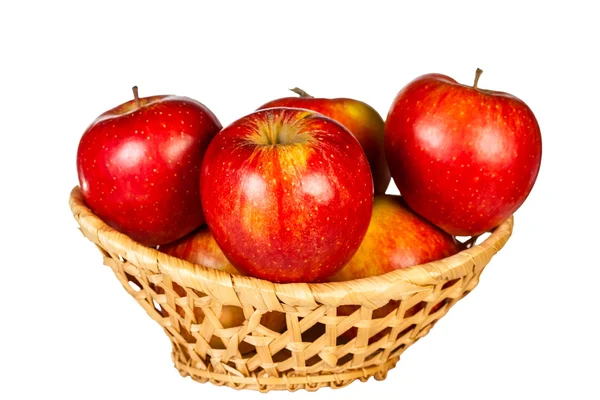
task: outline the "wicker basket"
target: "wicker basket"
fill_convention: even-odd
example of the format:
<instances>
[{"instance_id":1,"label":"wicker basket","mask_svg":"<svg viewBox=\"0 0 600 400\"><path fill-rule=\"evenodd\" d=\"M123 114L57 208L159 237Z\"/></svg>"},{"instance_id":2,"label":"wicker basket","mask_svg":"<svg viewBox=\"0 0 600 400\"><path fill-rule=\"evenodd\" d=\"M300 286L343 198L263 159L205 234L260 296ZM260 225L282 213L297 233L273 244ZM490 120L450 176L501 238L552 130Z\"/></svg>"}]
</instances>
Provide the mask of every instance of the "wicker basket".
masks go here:
<instances>
[{"instance_id":1,"label":"wicker basket","mask_svg":"<svg viewBox=\"0 0 600 400\"><path fill-rule=\"evenodd\" d=\"M84 236L96 244L104 256L104 264L110 267L126 290L164 330L173 343L172 360L182 376L188 376L197 381L229 386L238 389L246 388L267 391L276 389L293 391L299 389L314 390L327 386L336 388L345 386L357 379L365 381L372 376L379 380L384 379L388 370L394 367L400 356L410 345L427 334L435 323L457 302L477 285L482 270L510 237L513 226L512 217L496 228L486 240L446 259L374 277L346 282L311 284L278 284L255 278L235 275L189 263L141 245L107 225L84 205L79 189L75 186L70 196L70 206ZM241 307L246 320L239 326L223 328L220 318L224 306ZM285 323L280 331L271 330L261 324L261 318L266 312L285 313ZM218 337L222 346L211 346ZM205 317L200 320L198 310Z\"/></svg>"}]
</instances>

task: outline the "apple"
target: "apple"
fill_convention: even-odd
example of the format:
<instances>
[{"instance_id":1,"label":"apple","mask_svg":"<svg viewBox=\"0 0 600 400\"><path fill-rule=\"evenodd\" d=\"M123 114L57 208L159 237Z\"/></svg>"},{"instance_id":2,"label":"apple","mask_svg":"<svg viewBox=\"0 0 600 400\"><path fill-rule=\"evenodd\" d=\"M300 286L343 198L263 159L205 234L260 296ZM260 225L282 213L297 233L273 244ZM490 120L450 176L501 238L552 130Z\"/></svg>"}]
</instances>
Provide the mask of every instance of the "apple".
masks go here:
<instances>
[{"instance_id":1,"label":"apple","mask_svg":"<svg viewBox=\"0 0 600 400\"><path fill-rule=\"evenodd\" d=\"M375 194L384 194L388 187L391 179L384 152L384 121L377 111L369 105L361 101L349 98L315 98L299 88L295 88L290 90L299 95L299 97L287 97L274 100L262 105L259 109L275 107L287 107L308 109L318 112L339 122L347 128L356 137L363 148L370 165L373 177Z\"/></svg>"},{"instance_id":2,"label":"apple","mask_svg":"<svg viewBox=\"0 0 600 400\"><path fill-rule=\"evenodd\" d=\"M160 246L159 251L187 261L194 264L200 265L233 274L241 274L229 261L225 256L214 239L212 234L206 225L204 225L193 232L180 239L170 243Z\"/></svg>"},{"instance_id":3,"label":"apple","mask_svg":"<svg viewBox=\"0 0 600 400\"><path fill-rule=\"evenodd\" d=\"M204 223L199 192L199 177L202 158L208 143L221 128L221 124L209 109L197 101L186 97L163 95L140 98L134 86L134 99L101 114L85 131L80 141L77 153L77 170L82 195L88 206L109 225L144 245L155 246L179 239Z\"/></svg>"},{"instance_id":4,"label":"apple","mask_svg":"<svg viewBox=\"0 0 600 400\"><path fill-rule=\"evenodd\" d=\"M515 212L523 203L534 185L540 168L542 145L540 129L532 111L521 99L507 93L481 89L477 85L481 72L478 68L473 86L460 84L448 76L437 74L428 74L417 78L404 87L393 101L385 125L385 153L394 180L406 202L412 209L450 234L457 236L475 236L493 229Z\"/></svg>"},{"instance_id":5,"label":"apple","mask_svg":"<svg viewBox=\"0 0 600 400\"><path fill-rule=\"evenodd\" d=\"M201 266L212 268L232 274L241 274L238 270L229 262L218 246L208 227L204 226L176 241L159 247L159 251ZM225 329L242 326L246 319L243 312L242 308L234 306L223 306L219 319L221 326ZM260 323L265 327L275 332L282 332L286 325L285 314L278 312L268 312L262 315ZM204 311L196 306L193 311L197 323L201 323L204 319ZM224 348L223 343L218 337L213 336L210 342L212 348ZM252 350L253 346L242 341L238 348L242 354ZM186 296L185 290L181 286L173 283L174 290L181 296ZM177 311L181 317L186 317L183 308L176 306ZM169 317L167 310L161 309L162 316ZM160 293L164 292L161 288Z\"/></svg>"},{"instance_id":6,"label":"apple","mask_svg":"<svg viewBox=\"0 0 600 400\"><path fill-rule=\"evenodd\" d=\"M374 198L372 217L366 234L358 250L347 264L338 272L328 279L332 281L344 281L380 275L396 270L445 258L458 253L462 245L452 236L443 231L409 209L402 197L395 195L379 195Z\"/></svg>"},{"instance_id":7,"label":"apple","mask_svg":"<svg viewBox=\"0 0 600 400\"><path fill-rule=\"evenodd\" d=\"M367 233L358 250L349 262L337 273L328 280L333 281L344 281L380 275L399 269L405 268L445 258L458 253L461 249L461 244L453 237L416 214L408 208L402 197L393 195L375 196L371 221ZM373 312L373 318L383 318L395 309L398 305L398 301L392 301ZM351 315L358 307L350 306L340 306L338 310L338 315ZM352 328L341 335L342 339L349 340L355 337L357 332L356 328ZM383 337L384 331L371 337L371 343ZM410 317L416 313L417 309L408 309L404 317ZM437 304L438 309L442 306ZM438 311L434 308L432 312Z\"/></svg>"},{"instance_id":8,"label":"apple","mask_svg":"<svg viewBox=\"0 0 600 400\"><path fill-rule=\"evenodd\" d=\"M222 251L235 267L246 274L275 282L307 282L320 281L333 274L349 261L358 248L367 230L372 211L373 193L373 180L365 154L356 138L341 124L321 114L309 110L288 108L269 108L248 115L234 122L216 135L205 153L200 178L202 205L208 225Z\"/></svg>"}]
</instances>

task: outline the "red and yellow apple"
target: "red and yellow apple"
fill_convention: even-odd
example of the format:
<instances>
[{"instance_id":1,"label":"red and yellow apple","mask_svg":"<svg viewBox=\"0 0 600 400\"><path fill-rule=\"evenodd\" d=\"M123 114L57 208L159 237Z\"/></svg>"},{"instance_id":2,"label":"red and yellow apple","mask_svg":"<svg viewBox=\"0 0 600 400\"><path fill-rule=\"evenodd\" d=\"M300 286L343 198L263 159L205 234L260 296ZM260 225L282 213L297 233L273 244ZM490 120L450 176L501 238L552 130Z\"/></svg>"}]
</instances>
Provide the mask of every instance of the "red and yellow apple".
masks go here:
<instances>
[{"instance_id":1,"label":"red and yellow apple","mask_svg":"<svg viewBox=\"0 0 600 400\"><path fill-rule=\"evenodd\" d=\"M80 141L77 154L77 170L82 195L88 206L109 225L144 245L154 246L179 239L204 223L200 200L199 183L200 168L204 151L213 137L221 128L219 121L209 109L197 101L186 97L166 95L139 98L134 86L135 98L100 115L85 131Z\"/></svg>"},{"instance_id":2,"label":"red and yellow apple","mask_svg":"<svg viewBox=\"0 0 600 400\"><path fill-rule=\"evenodd\" d=\"M349 261L358 248L367 230L371 216L373 197L373 180L365 154L356 138L339 122L309 110L286 108L271 108L255 112L236 121L217 134L211 142L204 156L200 181L202 204L208 226L222 251L235 267L246 274L276 282L305 282L320 281L333 274Z\"/></svg>"},{"instance_id":3,"label":"red and yellow apple","mask_svg":"<svg viewBox=\"0 0 600 400\"><path fill-rule=\"evenodd\" d=\"M445 258L457 253L460 249L460 243L453 237L427 221L409 209L401 196L391 195L379 195L374 198L372 217L366 234L358 250L349 262L337 273L327 280L334 281L344 281L380 275L396 270Z\"/></svg>"},{"instance_id":4,"label":"red and yellow apple","mask_svg":"<svg viewBox=\"0 0 600 400\"><path fill-rule=\"evenodd\" d=\"M385 153L394 181L409 206L428 220L454 236L474 236L493 229L515 212L528 196L536 180L540 166L542 150L541 133L534 114L522 100L507 93L481 89L476 86L482 70L478 70L474 86L464 85L445 75L429 74L418 77L403 88L394 99L385 123Z\"/></svg>"},{"instance_id":5,"label":"red and yellow apple","mask_svg":"<svg viewBox=\"0 0 600 400\"><path fill-rule=\"evenodd\" d=\"M445 258L458 253L461 249L460 243L451 236L410 210L400 196L388 195L375 196L371 221L366 235L358 250L349 262L337 273L328 280L333 281L344 281L380 275L393 271ZM394 310L398 306L398 301L393 301L373 312L373 318L382 318ZM338 315L350 315L358 307L348 306L338 307ZM356 328L351 328L341 336L345 339L353 339L356 335ZM370 342L380 339L382 335L374 335ZM409 317L411 312L417 311L409 308L405 317Z\"/></svg>"},{"instance_id":6,"label":"red and yellow apple","mask_svg":"<svg viewBox=\"0 0 600 400\"><path fill-rule=\"evenodd\" d=\"M377 111L372 107L364 102L349 98L316 98L295 87L292 92L297 93L300 97L287 97L274 100L262 105L259 109L275 107L289 107L313 110L331 118L341 123L356 137L363 148L369 162L373 177L375 194L384 194L390 184L391 176L386 161L384 151L384 121Z\"/></svg>"},{"instance_id":7,"label":"red and yellow apple","mask_svg":"<svg viewBox=\"0 0 600 400\"><path fill-rule=\"evenodd\" d=\"M229 262L218 246L208 227L201 228L174 242L161 246L159 250L167 254L201 266L212 268L232 274L240 274L238 270ZM221 326L225 329L242 326L246 319L241 308L234 306L223 306L219 318ZM285 328L285 314L277 312L268 312L261 316L261 325L275 332L282 332ZM193 311L197 323L201 323L204 319L204 311L196 306ZM223 342L214 336L210 342L211 348L223 348ZM238 347L242 354L250 351L254 348L247 343L241 342ZM181 296L186 296L185 290L181 286L174 283L174 290ZM176 306L178 314L184 318L184 310L180 306ZM161 312L163 316L168 317L168 312L162 308Z\"/></svg>"},{"instance_id":8,"label":"red and yellow apple","mask_svg":"<svg viewBox=\"0 0 600 400\"><path fill-rule=\"evenodd\" d=\"M219 247L207 226L203 226L193 232L178 240L159 247L159 251L187 261L191 263L233 274L241 274L229 261L225 256Z\"/></svg>"}]
</instances>

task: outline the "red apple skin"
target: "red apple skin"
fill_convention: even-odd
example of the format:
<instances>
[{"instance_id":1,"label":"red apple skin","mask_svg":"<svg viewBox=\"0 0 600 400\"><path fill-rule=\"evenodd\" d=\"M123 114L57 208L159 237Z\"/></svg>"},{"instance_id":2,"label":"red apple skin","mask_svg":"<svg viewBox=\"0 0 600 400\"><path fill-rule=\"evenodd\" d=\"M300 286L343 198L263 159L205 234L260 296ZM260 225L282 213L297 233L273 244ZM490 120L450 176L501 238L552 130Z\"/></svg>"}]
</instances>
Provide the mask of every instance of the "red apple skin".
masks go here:
<instances>
[{"instance_id":1,"label":"red apple skin","mask_svg":"<svg viewBox=\"0 0 600 400\"><path fill-rule=\"evenodd\" d=\"M408 208L402 197L393 195L375 196L372 216L367 233L358 250L349 262L337 273L328 280L333 281L344 281L380 275L394 270L401 269L445 258L458 253L461 249L461 244L453 237L416 214ZM398 305L398 301L392 301L373 312L373 318L383 318L395 309ZM343 306L338 308L338 315L351 315L358 307L351 306ZM357 332L356 328L351 328L340 336L344 340L350 340L356 336ZM375 335L370 340L370 344L380 339L384 335L380 333ZM404 316L409 317L416 313L416 309L408 309ZM432 313L442 306L432 307Z\"/></svg>"},{"instance_id":2,"label":"red apple skin","mask_svg":"<svg viewBox=\"0 0 600 400\"><path fill-rule=\"evenodd\" d=\"M208 143L221 128L219 121L209 109L195 100L185 97L166 95L141 98L139 107L134 99L102 114L87 128L80 141L77 154L77 171L83 197L88 206L109 225L144 245L153 246L170 242L187 234L204 223L199 192L199 177L202 158Z\"/></svg>"},{"instance_id":3,"label":"red apple skin","mask_svg":"<svg viewBox=\"0 0 600 400\"><path fill-rule=\"evenodd\" d=\"M375 194L384 194L388 187L391 179L390 172L385 158L384 147L384 121L377 111L369 105L361 101L349 98L315 98L296 88L292 90L299 93L301 97L287 97L274 100L262 105L259 109L275 107L287 107L307 109L318 112L339 122L343 125L356 137L363 148L369 162L373 177Z\"/></svg>"},{"instance_id":4,"label":"red apple skin","mask_svg":"<svg viewBox=\"0 0 600 400\"><path fill-rule=\"evenodd\" d=\"M159 250L167 254L187 261L196 264L233 274L241 274L228 260L220 249L208 227L204 226L174 242L160 246ZM219 321L224 329L241 326L246 321L242 308L234 306L223 306L220 314ZM261 318L260 324L275 332L282 332L286 325L285 314L278 312L266 312ZM255 347L245 342L241 342L238 348L242 354L252 351ZM204 320L204 312L200 307L195 307L193 311L198 323ZM214 335L210 342L212 348L223 348L223 342ZM173 283L174 290L181 296L186 296L185 290L181 286ZM177 311L181 316L185 317L184 309L177 305ZM163 316L168 317L168 312L163 309L161 312Z\"/></svg>"},{"instance_id":5,"label":"red apple skin","mask_svg":"<svg viewBox=\"0 0 600 400\"><path fill-rule=\"evenodd\" d=\"M356 138L341 124L320 114L308 110L285 108L270 108L247 115L221 131L211 142L204 157L201 173L201 200L207 223L221 249L235 267L246 274L275 282L310 282L322 280L336 272L349 260L358 248L367 230L372 211L373 193L373 182L366 156Z\"/></svg>"},{"instance_id":6,"label":"red apple skin","mask_svg":"<svg viewBox=\"0 0 600 400\"><path fill-rule=\"evenodd\" d=\"M518 209L529 194L536 180L540 166L542 149L541 134L534 114L523 101L509 94L460 84L448 76L437 74L426 74L412 81L399 92L392 104L385 124L385 149L392 176L407 204L415 211L450 234L457 236L479 235L496 227Z\"/></svg>"}]
</instances>

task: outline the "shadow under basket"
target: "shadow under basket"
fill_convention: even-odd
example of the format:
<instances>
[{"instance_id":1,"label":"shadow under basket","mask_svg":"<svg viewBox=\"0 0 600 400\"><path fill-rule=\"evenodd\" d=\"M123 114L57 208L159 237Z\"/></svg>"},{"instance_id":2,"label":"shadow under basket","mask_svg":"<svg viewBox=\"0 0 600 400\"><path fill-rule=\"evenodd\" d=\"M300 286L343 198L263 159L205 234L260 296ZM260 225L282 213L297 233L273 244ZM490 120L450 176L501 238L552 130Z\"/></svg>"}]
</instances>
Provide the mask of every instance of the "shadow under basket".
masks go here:
<instances>
[{"instance_id":1,"label":"shadow under basket","mask_svg":"<svg viewBox=\"0 0 600 400\"><path fill-rule=\"evenodd\" d=\"M172 359L181 376L188 376L197 381L229 386L237 389L274 390L315 390L322 387L342 388L357 379L364 381L371 377L381 381L408 347L427 334L436 322L458 301L476 287L482 270L507 241L512 233L513 221L512 216L494 230L484 241L445 259L364 279L342 282L310 284L278 284L256 278L234 275L187 262L142 245L108 226L84 204L79 188L75 187L70 194L70 206L84 236L96 244L104 257L104 264L110 267L124 288L165 331L173 344Z\"/></svg>"}]
</instances>

